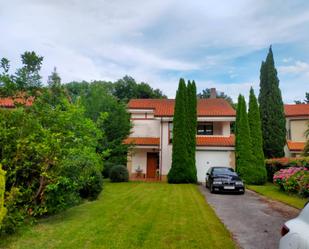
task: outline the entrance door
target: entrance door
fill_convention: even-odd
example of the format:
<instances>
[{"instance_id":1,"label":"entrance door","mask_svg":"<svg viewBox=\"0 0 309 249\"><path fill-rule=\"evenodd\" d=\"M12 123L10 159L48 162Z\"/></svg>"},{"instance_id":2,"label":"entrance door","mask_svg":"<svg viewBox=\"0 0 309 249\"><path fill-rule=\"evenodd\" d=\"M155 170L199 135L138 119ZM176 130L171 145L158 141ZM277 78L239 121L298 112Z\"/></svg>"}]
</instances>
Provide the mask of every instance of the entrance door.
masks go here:
<instances>
[{"instance_id":1,"label":"entrance door","mask_svg":"<svg viewBox=\"0 0 309 249\"><path fill-rule=\"evenodd\" d=\"M158 153L147 153L147 174L146 172L147 178L155 178L156 176L156 171L158 167Z\"/></svg>"}]
</instances>

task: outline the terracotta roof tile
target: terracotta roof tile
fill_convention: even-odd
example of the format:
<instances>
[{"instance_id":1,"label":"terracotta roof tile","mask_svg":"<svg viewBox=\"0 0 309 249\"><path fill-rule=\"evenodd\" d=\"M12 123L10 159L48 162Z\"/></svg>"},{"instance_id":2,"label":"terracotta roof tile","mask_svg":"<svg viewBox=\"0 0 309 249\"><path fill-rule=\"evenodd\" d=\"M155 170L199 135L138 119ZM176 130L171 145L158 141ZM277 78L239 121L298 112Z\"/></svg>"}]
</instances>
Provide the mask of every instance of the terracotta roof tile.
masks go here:
<instances>
[{"instance_id":1,"label":"terracotta roof tile","mask_svg":"<svg viewBox=\"0 0 309 249\"><path fill-rule=\"evenodd\" d=\"M0 98L0 107L9 108L13 108L15 107L15 103L25 104L27 106L31 106L33 103L33 98L29 98L26 100L22 98L15 98L15 99L8 97L4 98Z\"/></svg>"},{"instance_id":2,"label":"terracotta roof tile","mask_svg":"<svg viewBox=\"0 0 309 249\"><path fill-rule=\"evenodd\" d=\"M173 116L174 112L174 107L175 99L131 99L128 104L128 108L133 109L154 109L154 116L162 116L169 117ZM197 112L198 116L235 116L236 114L235 110L232 107L226 100L218 98L213 99L199 99L197 106Z\"/></svg>"},{"instance_id":3,"label":"terracotta roof tile","mask_svg":"<svg viewBox=\"0 0 309 249\"><path fill-rule=\"evenodd\" d=\"M234 135L232 135L228 137L216 136L197 136L197 146L210 146L227 147L231 147L235 146L235 139Z\"/></svg>"},{"instance_id":4,"label":"terracotta roof tile","mask_svg":"<svg viewBox=\"0 0 309 249\"><path fill-rule=\"evenodd\" d=\"M305 146L305 142L301 142L287 141L287 145L290 151L303 151Z\"/></svg>"},{"instance_id":5,"label":"terracotta roof tile","mask_svg":"<svg viewBox=\"0 0 309 249\"><path fill-rule=\"evenodd\" d=\"M130 137L124 140L124 144L128 144L143 145L159 145L160 143L160 138L156 137Z\"/></svg>"},{"instance_id":6,"label":"terracotta roof tile","mask_svg":"<svg viewBox=\"0 0 309 249\"><path fill-rule=\"evenodd\" d=\"M233 147L235 143L235 139L234 135L228 137L216 136L197 136L196 140L197 146L208 146L229 147ZM124 144L147 145L159 145L160 143L160 138L156 137L130 137L124 140Z\"/></svg>"},{"instance_id":7,"label":"terracotta roof tile","mask_svg":"<svg viewBox=\"0 0 309 249\"><path fill-rule=\"evenodd\" d=\"M285 106L284 104L284 109L286 117L304 116L309 116L309 104L286 104Z\"/></svg>"}]
</instances>

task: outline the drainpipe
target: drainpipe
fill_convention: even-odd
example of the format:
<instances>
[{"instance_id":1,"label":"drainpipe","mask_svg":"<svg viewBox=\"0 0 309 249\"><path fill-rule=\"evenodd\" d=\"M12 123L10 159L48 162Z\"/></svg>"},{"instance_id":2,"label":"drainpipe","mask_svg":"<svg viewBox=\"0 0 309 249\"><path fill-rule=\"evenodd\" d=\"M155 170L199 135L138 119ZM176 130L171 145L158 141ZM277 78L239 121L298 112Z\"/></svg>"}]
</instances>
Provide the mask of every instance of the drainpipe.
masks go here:
<instances>
[{"instance_id":1,"label":"drainpipe","mask_svg":"<svg viewBox=\"0 0 309 249\"><path fill-rule=\"evenodd\" d=\"M163 135L163 131L162 122L162 118L161 116L160 127L160 164L159 162L160 171L159 169L160 175L160 182L162 179L162 151Z\"/></svg>"}]
</instances>

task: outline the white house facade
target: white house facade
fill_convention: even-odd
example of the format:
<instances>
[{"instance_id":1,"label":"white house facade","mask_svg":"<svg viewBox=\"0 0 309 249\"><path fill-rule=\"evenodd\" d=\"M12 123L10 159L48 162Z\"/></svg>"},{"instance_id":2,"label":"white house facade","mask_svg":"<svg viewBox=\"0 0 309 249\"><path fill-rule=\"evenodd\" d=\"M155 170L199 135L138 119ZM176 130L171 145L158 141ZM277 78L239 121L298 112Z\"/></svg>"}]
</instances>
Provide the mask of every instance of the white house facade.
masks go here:
<instances>
[{"instance_id":1,"label":"white house facade","mask_svg":"<svg viewBox=\"0 0 309 249\"><path fill-rule=\"evenodd\" d=\"M131 179L146 179L161 180L166 181L168 173L171 167L172 159L173 116L174 110L174 100L170 99L132 99L128 104L128 110L131 115L132 129L130 136L125 141L126 144L131 144L132 146L128 155L128 161L127 165ZM235 120L236 112L226 100L217 98L213 93L211 98L198 100L197 109L198 121L196 140L196 158L197 176L199 182L204 182L207 170L212 166L224 166L235 167L235 145L234 147L235 140L234 136L231 132L231 125Z\"/></svg>"},{"instance_id":2,"label":"white house facade","mask_svg":"<svg viewBox=\"0 0 309 249\"><path fill-rule=\"evenodd\" d=\"M284 108L286 119L287 141L285 148L285 157L300 157L304 149L305 144L307 140L305 133L308 128L309 122L309 104L285 104Z\"/></svg>"}]
</instances>

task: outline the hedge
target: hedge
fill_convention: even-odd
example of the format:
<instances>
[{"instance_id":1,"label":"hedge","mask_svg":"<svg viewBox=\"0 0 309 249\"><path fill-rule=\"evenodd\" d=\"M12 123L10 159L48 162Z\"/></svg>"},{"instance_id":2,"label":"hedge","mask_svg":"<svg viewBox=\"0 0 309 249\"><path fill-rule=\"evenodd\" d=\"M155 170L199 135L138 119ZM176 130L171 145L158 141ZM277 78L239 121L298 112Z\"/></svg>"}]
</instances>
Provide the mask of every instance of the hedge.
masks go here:
<instances>
[{"instance_id":1,"label":"hedge","mask_svg":"<svg viewBox=\"0 0 309 249\"><path fill-rule=\"evenodd\" d=\"M280 158L266 159L265 162L267 171L267 175L268 181L272 182L274 173L280 170L281 169L283 169L291 167L305 167L309 169L309 157L302 157L292 158L282 157L284 158Z\"/></svg>"}]
</instances>

